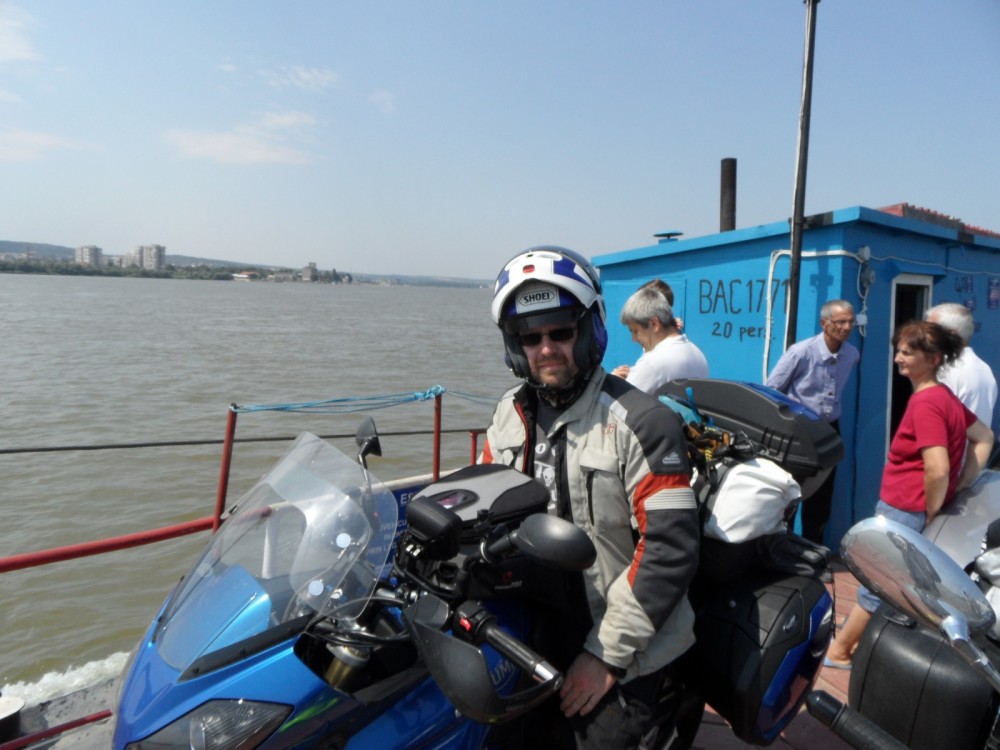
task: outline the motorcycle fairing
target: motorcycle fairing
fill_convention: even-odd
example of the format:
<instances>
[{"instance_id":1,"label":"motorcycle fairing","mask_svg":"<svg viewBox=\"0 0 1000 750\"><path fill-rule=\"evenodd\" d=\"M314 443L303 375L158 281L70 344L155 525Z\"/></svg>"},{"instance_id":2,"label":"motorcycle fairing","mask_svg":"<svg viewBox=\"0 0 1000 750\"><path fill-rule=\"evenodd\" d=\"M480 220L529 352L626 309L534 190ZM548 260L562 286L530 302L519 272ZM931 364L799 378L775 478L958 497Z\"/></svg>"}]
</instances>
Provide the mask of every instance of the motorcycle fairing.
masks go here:
<instances>
[{"instance_id":1,"label":"motorcycle fairing","mask_svg":"<svg viewBox=\"0 0 1000 750\"><path fill-rule=\"evenodd\" d=\"M202 654L213 652L256 635L268 628L271 612L271 599L254 577L241 567L228 567L209 578L191 594L186 603L168 622L158 635L160 653L165 662L178 669L183 669Z\"/></svg>"},{"instance_id":2,"label":"motorcycle fairing","mask_svg":"<svg viewBox=\"0 0 1000 750\"><path fill-rule=\"evenodd\" d=\"M346 713L359 707L353 698L330 687L297 657L294 648L303 627L315 616L328 615L349 626L366 605L391 552L399 511L394 497L350 459L314 435L303 433L276 466L242 497L198 561L171 596L141 642L121 687L115 734L116 749L153 734L210 700L243 700L290 705L295 710L265 745L286 748L306 746L332 731ZM223 658L229 652L240 654L238 659Z\"/></svg>"},{"instance_id":3,"label":"motorcycle fairing","mask_svg":"<svg viewBox=\"0 0 1000 750\"><path fill-rule=\"evenodd\" d=\"M154 636L167 663L182 672L196 659L250 639L274 627L307 614L334 616L346 621L356 617L365 606L391 552L398 516L396 501L380 484L367 488L368 476L360 466L315 435L303 433L276 466L238 501L231 514L171 598Z\"/></svg>"},{"instance_id":4,"label":"motorcycle fairing","mask_svg":"<svg viewBox=\"0 0 1000 750\"><path fill-rule=\"evenodd\" d=\"M217 670L185 680L159 657L149 629L136 662L137 668L129 671L121 690L122 699L117 710L114 749L119 750L128 743L152 734L210 700L232 698L284 703L296 708L274 734L260 746L259 750L315 747L320 740L342 735L350 738L346 748L408 749L446 738L462 747L479 747L489 728L458 716L422 665L415 665L408 673L391 678L389 685L377 684L352 696L332 689L298 659L294 652L296 636Z\"/></svg>"},{"instance_id":5,"label":"motorcycle fairing","mask_svg":"<svg viewBox=\"0 0 1000 750\"><path fill-rule=\"evenodd\" d=\"M148 736L187 714L208 700L243 700L285 704L296 708L278 731L286 736L277 747L295 747L287 743L288 727L294 727L293 736L319 736L357 705L351 697L332 689L302 663L294 654L294 637L208 673L189 680L180 680L180 673L160 658L158 649L147 634L131 670L124 679L117 711L114 748L122 748L126 744ZM301 721L303 715L314 717L309 723Z\"/></svg>"},{"instance_id":6,"label":"motorcycle fairing","mask_svg":"<svg viewBox=\"0 0 1000 750\"><path fill-rule=\"evenodd\" d=\"M344 750L409 750L415 748L481 748L490 727L473 721L457 714L453 705L446 699L432 678L428 676L420 685L399 695L379 719L355 728Z\"/></svg>"}]
</instances>

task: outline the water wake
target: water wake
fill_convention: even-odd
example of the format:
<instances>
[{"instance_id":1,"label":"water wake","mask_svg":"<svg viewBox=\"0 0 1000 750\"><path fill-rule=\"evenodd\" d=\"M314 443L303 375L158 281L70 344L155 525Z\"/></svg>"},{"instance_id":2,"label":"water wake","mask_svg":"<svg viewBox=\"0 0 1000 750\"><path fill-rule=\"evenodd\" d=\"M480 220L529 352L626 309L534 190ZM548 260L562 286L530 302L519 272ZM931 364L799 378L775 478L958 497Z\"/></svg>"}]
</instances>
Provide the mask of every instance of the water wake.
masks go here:
<instances>
[{"instance_id":1,"label":"water wake","mask_svg":"<svg viewBox=\"0 0 1000 750\"><path fill-rule=\"evenodd\" d=\"M38 705L48 700L69 694L78 690L96 685L121 674L130 655L125 652L120 652L98 661L91 662L82 666L71 668L64 672L51 672L44 675L35 683L14 683L0 687L1 694L23 698L28 707Z\"/></svg>"}]
</instances>

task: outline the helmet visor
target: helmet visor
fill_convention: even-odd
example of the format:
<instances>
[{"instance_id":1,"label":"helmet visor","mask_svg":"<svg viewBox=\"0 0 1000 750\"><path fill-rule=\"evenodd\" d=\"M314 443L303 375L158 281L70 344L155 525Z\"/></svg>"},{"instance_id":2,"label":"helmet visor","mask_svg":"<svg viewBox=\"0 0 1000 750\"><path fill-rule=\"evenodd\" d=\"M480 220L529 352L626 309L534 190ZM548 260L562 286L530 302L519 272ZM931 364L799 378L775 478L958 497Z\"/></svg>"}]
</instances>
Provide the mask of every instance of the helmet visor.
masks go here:
<instances>
[{"instance_id":1,"label":"helmet visor","mask_svg":"<svg viewBox=\"0 0 1000 750\"><path fill-rule=\"evenodd\" d=\"M526 314L505 319L503 324L505 329L511 333L518 334L539 327L553 325L565 326L574 325L579 321L585 311L579 307L558 308Z\"/></svg>"}]
</instances>

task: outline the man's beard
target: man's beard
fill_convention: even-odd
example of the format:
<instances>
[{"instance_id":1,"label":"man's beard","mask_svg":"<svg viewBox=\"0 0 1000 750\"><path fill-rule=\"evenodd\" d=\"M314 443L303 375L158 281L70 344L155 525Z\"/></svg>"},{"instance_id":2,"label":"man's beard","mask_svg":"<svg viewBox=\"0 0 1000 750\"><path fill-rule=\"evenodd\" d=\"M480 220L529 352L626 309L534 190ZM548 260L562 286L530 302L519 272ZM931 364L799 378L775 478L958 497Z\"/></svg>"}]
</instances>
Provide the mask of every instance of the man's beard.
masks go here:
<instances>
[{"instance_id":1,"label":"man's beard","mask_svg":"<svg viewBox=\"0 0 1000 750\"><path fill-rule=\"evenodd\" d=\"M555 409L564 409L577 400L582 393L589 379L590 371L578 370L568 377L568 381L557 385L542 382L533 375L528 384L535 389L541 399ZM547 364L555 364L553 361Z\"/></svg>"},{"instance_id":2,"label":"man's beard","mask_svg":"<svg viewBox=\"0 0 1000 750\"><path fill-rule=\"evenodd\" d=\"M565 357L560 356L558 357L551 357L545 360L536 363L536 371L541 371L551 367L559 367L557 382L549 382L540 378L537 374L533 373L533 378L541 387L556 390L566 387L573 382L579 372Z\"/></svg>"}]
</instances>

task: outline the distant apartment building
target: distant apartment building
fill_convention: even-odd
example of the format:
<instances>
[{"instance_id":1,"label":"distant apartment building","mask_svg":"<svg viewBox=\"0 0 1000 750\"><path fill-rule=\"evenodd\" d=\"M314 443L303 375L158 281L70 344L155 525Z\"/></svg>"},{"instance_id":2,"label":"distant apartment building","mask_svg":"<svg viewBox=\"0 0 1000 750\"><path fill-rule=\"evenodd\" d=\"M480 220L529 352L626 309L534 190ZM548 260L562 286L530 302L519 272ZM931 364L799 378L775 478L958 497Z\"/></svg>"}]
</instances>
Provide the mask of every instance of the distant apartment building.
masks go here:
<instances>
[{"instance_id":1,"label":"distant apartment building","mask_svg":"<svg viewBox=\"0 0 1000 750\"><path fill-rule=\"evenodd\" d=\"M319 275L316 263L311 261L307 266L302 269L301 276L302 281L314 282L318 280Z\"/></svg>"},{"instance_id":2,"label":"distant apartment building","mask_svg":"<svg viewBox=\"0 0 1000 750\"><path fill-rule=\"evenodd\" d=\"M138 266L144 269L151 270L162 270L165 266L165 247L158 245L143 245L136 247L134 251L125 257L124 265Z\"/></svg>"},{"instance_id":3,"label":"distant apartment building","mask_svg":"<svg viewBox=\"0 0 1000 750\"><path fill-rule=\"evenodd\" d=\"M75 253L75 262L79 265L99 267L103 265L103 250L99 247L91 245L76 248Z\"/></svg>"}]
</instances>

